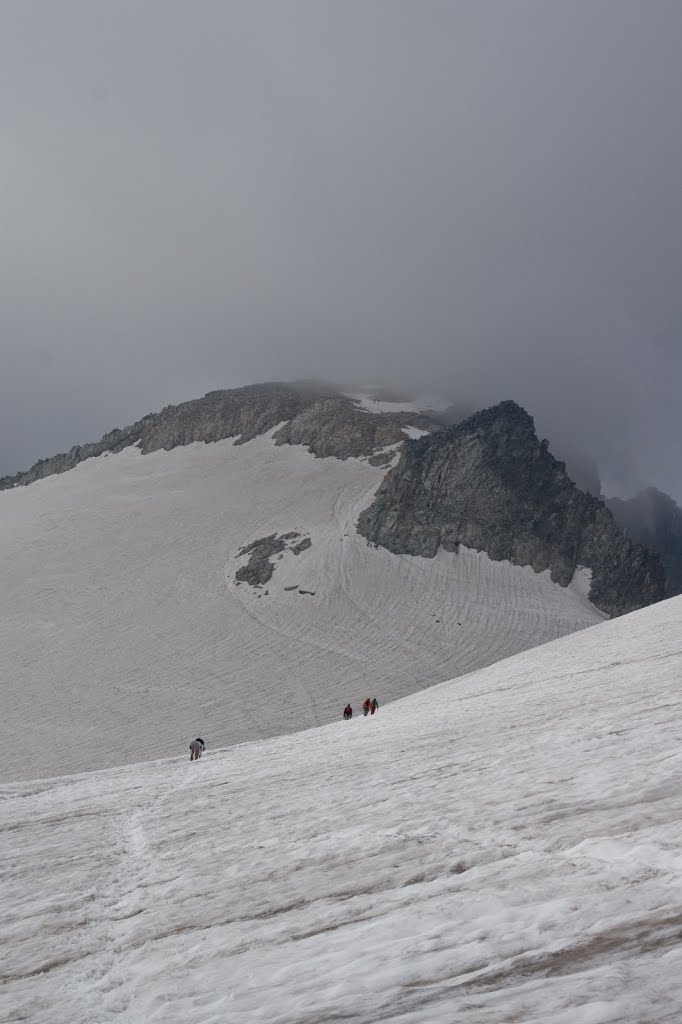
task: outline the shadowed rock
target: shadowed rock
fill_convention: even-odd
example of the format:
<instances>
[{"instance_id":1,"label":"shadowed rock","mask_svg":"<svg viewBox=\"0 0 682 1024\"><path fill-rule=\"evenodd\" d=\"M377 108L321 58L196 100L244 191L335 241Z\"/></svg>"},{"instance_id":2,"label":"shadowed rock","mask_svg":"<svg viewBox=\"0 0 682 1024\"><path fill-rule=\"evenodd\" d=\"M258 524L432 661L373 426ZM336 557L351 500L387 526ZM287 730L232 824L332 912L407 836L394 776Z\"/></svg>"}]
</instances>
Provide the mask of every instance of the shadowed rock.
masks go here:
<instances>
[{"instance_id":1,"label":"shadowed rock","mask_svg":"<svg viewBox=\"0 0 682 1024\"><path fill-rule=\"evenodd\" d=\"M398 465L386 475L373 504L361 514L357 529L365 538L394 552L433 557L440 546L454 552L460 543L488 554L492 558L530 566L537 572L549 569L553 581L566 587L579 565L592 569L590 600L610 615L620 614L660 600L664 595L663 568L657 556L623 536L603 502L580 490L548 450L547 441L538 441L532 418L514 402L503 402L439 433L404 444Z\"/></svg>"},{"instance_id":2,"label":"shadowed rock","mask_svg":"<svg viewBox=\"0 0 682 1024\"><path fill-rule=\"evenodd\" d=\"M238 558L250 554L249 560L246 565L237 570L235 577L236 582L246 582L253 586L261 586L268 582L274 573L274 566L270 560L273 555L285 550L288 542L284 536L278 537L274 534L255 541L241 549L238 553Z\"/></svg>"}]
</instances>

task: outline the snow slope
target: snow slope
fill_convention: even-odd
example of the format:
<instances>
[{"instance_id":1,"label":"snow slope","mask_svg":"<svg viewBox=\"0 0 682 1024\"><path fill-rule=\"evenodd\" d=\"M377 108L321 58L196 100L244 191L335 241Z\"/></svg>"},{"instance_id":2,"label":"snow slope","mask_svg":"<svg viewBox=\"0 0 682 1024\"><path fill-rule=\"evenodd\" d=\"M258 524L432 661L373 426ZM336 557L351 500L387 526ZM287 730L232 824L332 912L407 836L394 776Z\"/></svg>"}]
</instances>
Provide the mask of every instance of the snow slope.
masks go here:
<instances>
[{"instance_id":1,"label":"snow slope","mask_svg":"<svg viewBox=\"0 0 682 1024\"><path fill-rule=\"evenodd\" d=\"M137 449L85 461L69 472L0 494L0 667L4 710L0 720L0 778L28 778L122 764L177 753L197 734L215 746L307 728L337 719L346 701L361 702L370 686L384 702L603 619L587 600L584 576L564 590L544 575L466 551L424 560L369 547L353 528L360 510L367 506L385 471L362 460L316 459L301 447L278 447L265 435L238 447L230 441L189 446L142 456ZM299 554L285 553L264 593L234 582L238 549L256 538L294 530L311 538L313 546ZM13 750L16 736L30 737L24 757L17 759Z\"/></svg>"},{"instance_id":2,"label":"snow slope","mask_svg":"<svg viewBox=\"0 0 682 1024\"><path fill-rule=\"evenodd\" d=\"M322 1022L420 1024L678 1024L682 1002L682 730L680 686L682 597L515 656L462 679L379 709L377 716L212 752L196 763L180 758L47 781L0 786L3 944L1 1020L49 1024L184 1024L191 1019L210 1024L318 1024Z\"/></svg>"}]
</instances>

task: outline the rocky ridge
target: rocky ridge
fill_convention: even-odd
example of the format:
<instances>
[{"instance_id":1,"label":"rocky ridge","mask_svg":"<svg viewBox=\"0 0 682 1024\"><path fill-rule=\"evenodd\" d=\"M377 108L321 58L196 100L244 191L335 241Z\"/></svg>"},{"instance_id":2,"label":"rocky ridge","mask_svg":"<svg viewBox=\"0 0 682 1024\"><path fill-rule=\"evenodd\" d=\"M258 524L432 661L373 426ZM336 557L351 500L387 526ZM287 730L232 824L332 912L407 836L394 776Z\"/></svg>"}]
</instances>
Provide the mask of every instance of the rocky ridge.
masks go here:
<instances>
[{"instance_id":1,"label":"rocky ridge","mask_svg":"<svg viewBox=\"0 0 682 1024\"><path fill-rule=\"evenodd\" d=\"M456 552L459 544L485 552L492 558L530 566L536 571L550 570L552 580L566 587L578 566L592 569L590 601L612 616L656 602L665 596L663 568L658 556L624 536L604 502L579 489L549 451L547 442L538 440L532 418L514 402L508 401L477 413L445 431L404 444L397 466L388 473L372 505L360 515L357 530L371 542L394 552L433 557L440 547Z\"/></svg>"},{"instance_id":2,"label":"rocky ridge","mask_svg":"<svg viewBox=\"0 0 682 1024\"><path fill-rule=\"evenodd\" d=\"M440 429L428 416L412 412L374 413L365 411L345 396L323 397L285 424L274 434L275 444L305 445L310 452L319 457L336 457L342 459L353 457L372 457L377 450L406 441L404 427L413 426L430 431Z\"/></svg>"},{"instance_id":3,"label":"rocky ridge","mask_svg":"<svg viewBox=\"0 0 682 1024\"><path fill-rule=\"evenodd\" d=\"M276 436L276 444L304 444L316 456L341 458L371 456L380 448L406 440L402 426L411 425L430 430L440 429L439 425L424 415L412 413L366 413L355 402L327 385L303 382L287 383L273 382L210 392L202 398L166 407L159 412L150 414L126 428L111 430L96 442L73 446L68 452L39 461L27 471L0 478L0 490L26 485L54 474L66 472L85 460L108 452L116 453L136 444L144 454L162 449L168 450L195 442L215 442L232 436L237 444L242 444L283 423Z\"/></svg>"}]
</instances>

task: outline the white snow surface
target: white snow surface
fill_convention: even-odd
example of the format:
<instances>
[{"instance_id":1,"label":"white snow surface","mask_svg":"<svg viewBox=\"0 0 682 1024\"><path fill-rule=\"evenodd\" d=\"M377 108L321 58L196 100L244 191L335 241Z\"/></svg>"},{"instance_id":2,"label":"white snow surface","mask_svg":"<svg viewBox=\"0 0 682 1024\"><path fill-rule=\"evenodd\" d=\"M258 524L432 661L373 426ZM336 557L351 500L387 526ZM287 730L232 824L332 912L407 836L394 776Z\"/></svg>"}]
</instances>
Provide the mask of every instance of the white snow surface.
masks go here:
<instances>
[{"instance_id":1,"label":"white snow surface","mask_svg":"<svg viewBox=\"0 0 682 1024\"><path fill-rule=\"evenodd\" d=\"M347 701L359 702L372 687L383 703L602 620L603 616L587 601L588 575L582 572L566 590L552 583L548 576L464 550L430 559L400 556L370 546L354 529L360 511L370 503L385 471L362 460L317 459L301 447L275 446L269 435L240 446L229 440L142 455L137 448L85 461L71 471L0 494L0 668L4 708L0 720L0 779L40 777L173 755L199 734L213 747L303 729L336 720ZM274 559L275 575L262 591L234 581L240 548L259 537L295 530L313 541L308 550ZM29 736L22 758L15 757L16 737Z\"/></svg>"},{"instance_id":2,"label":"white snow surface","mask_svg":"<svg viewBox=\"0 0 682 1024\"><path fill-rule=\"evenodd\" d=\"M379 1024L679 1024L682 999L682 727L680 686L682 597L549 643L463 678L380 708L376 716L207 753L199 763L180 758L36 782L0 786L2 955L1 1020L37 1024L226 1024Z\"/></svg>"},{"instance_id":3,"label":"white snow surface","mask_svg":"<svg viewBox=\"0 0 682 1024\"><path fill-rule=\"evenodd\" d=\"M406 434L409 439L418 439L429 434L429 431L424 430L414 426L409 426L401 428Z\"/></svg>"},{"instance_id":4,"label":"white snow surface","mask_svg":"<svg viewBox=\"0 0 682 1024\"><path fill-rule=\"evenodd\" d=\"M356 392L352 393L346 393L346 397L351 398L361 411L376 413L417 412L426 414L429 410L442 411L451 403L443 399L434 397L421 397L408 401L391 401L375 400L370 394L363 392Z\"/></svg>"}]
</instances>

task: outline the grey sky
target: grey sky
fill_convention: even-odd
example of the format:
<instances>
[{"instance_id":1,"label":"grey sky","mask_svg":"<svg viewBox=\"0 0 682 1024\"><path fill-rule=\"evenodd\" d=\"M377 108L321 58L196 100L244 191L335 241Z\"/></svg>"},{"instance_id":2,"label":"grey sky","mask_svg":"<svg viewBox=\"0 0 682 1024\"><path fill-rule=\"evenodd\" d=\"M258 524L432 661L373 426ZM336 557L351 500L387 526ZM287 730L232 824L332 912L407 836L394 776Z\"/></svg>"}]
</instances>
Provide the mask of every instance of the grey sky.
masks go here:
<instances>
[{"instance_id":1,"label":"grey sky","mask_svg":"<svg viewBox=\"0 0 682 1024\"><path fill-rule=\"evenodd\" d=\"M298 375L411 381L485 403L512 396L534 413L541 433L594 454L610 493L652 482L682 500L680 460L682 361L682 60L682 4L677 0L450 0L282 0L262 2L143 0L5 0L0 5L0 348L0 473L9 472L161 406L217 388Z\"/></svg>"}]
</instances>

